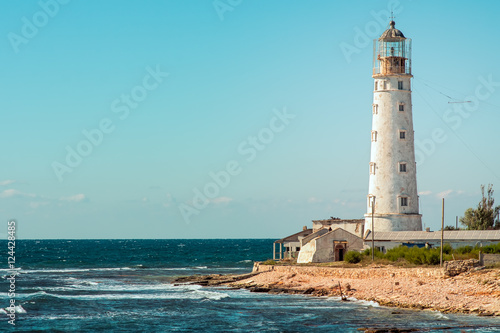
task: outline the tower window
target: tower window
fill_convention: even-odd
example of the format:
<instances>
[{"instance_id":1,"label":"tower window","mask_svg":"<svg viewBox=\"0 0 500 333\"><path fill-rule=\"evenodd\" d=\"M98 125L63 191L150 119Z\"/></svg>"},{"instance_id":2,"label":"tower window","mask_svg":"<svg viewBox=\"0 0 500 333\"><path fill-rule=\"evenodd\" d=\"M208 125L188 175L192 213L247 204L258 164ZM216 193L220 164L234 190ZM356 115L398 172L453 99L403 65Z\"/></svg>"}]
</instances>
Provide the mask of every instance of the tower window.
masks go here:
<instances>
[{"instance_id":1,"label":"tower window","mask_svg":"<svg viewBox=\"0 0 500 333\"><path fill-rule=\"evenodd\" d=\"M375 162L370 162L370 174L374 175L375 173L376 166Z\"/></svg>"},{"instance_id":2,"label":"tower window","mask_svg":"<svg viewBox=\"0 0 500 333\"><path fill-rule=\"evenodd\" d=\"M377 140L377 131L373 130L371 133L371 140L372 142L376 142Z\"/></svg>"},{"instance_id":3,"label":"tower window","mask_svg":"<svg viewBox=\"0 0 500 333\"><path fill-rule=\"evenodd\" d=\"M378 104L374 104L372 105L373 107L373 114L378 114Z\"/></svg>"},{"instance_id":4,"label":"tower window","mask_svg":"<svg viewBox=\"0 0 500 333\"><path fill-rule=\"evenodd\" d=\"M404 111L404 103L400 103L399 106L399 111Z\"/></svg>"},{"instance_id":5,"label":"tower window","mask_svg":"<svg viewBox=\"0 0 500 333\"><path fill-rule=\"evenodd\" d=\"M378 81L375 81L375 90L378 90Z\"/></svg>"},{"instance_id":6,"label":"tower window","mask_svg":"<svg viewBox=\"0 0 500 333\"><path fill-rule=\"evenodd\" d=\"M385 90L387 89L387 82L386 81L382 81L382 89Z\"/></svg>"},{"instance_id":7,"label":"tower window","mask_svg":"<svg viewBox=\"0 0 500 333\"><path fill-rule=\"evenodd\" d=\"M399 133L399 139L404 140L406 139L406 131L404 130L400 130Z\"/></svg>"},{"instance_id":8,"label":"tower window","mask_svg":"<svg viewBox=\"0 0 500 333\"><path fill-rule=\"evenodd\" d=\"M398 90L403 90L403 81L398 81Z\"/></svg>"},{"instance_id":9,"label":"tower window","mask_svg":"<svg viewBox=\"0 0 500 333\"><path fill-rule=\"evenodd\" d=\"M407 207L408 205L408 197L400 197L400 206L403 207Z\"/></svg>"},{"instance_id":10,"label":"tower window","mask_svg":"<svg viewBox=\"0 0 500 333\"><path fill-rule=\"evenodd\" d=\"M408 165L405 163L399 163L399 172L405 173L406 172L407 172L406 166Z\"/></svg>"}]
</instances>

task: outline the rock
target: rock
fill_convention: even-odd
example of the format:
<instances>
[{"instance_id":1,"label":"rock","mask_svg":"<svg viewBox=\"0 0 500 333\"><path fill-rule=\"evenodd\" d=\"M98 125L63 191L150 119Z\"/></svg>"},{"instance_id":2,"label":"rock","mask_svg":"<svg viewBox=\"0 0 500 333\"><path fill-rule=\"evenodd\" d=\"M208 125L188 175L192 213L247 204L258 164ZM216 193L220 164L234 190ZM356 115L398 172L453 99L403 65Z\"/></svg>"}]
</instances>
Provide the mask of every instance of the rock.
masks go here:
<instances>
[{"instance_id":1,"label":"rock","mask_svg":"<svg viewBox=\"0 0 500 333\"><path fill-rule=\"evenodd\" d=\"M310 288L306 289L303 293L304 294L312 294L315 290L315 288Z\"/></svg>"},{"instance_id":2,"label":"rock","mask_svg":"<svg viewBox=\"0 0 500 333\"><path fill-rule=\"evenodd\" d=\"M462 273L467 273L476 267L480 266L479 260L475 259L470 259L466 260L460 260L448 261L444 263L444 269L445 275L450 277L458 275Z\"/></svg>"},{"instance_id":3,"label":"rock","mask_svg":"<svg viewBox=\"0 0 500 333\"><path fill-rule=\"evenodd\" d=\"M259 293L260 292L266 293L270 291L272 289L264 287L257 287L259 286L250 288L250 292L255 292Z\"/></svg>"}]
</instances>

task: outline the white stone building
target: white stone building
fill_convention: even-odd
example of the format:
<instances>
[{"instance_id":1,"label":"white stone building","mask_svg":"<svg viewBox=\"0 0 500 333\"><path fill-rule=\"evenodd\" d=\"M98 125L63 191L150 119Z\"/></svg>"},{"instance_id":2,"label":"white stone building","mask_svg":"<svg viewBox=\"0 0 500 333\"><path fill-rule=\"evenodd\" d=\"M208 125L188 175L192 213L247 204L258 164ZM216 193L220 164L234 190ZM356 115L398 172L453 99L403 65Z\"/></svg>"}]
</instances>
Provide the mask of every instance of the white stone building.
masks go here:
<instances>
[{"instance_id":1,"label":"white stone building","mask_svg":"<svg viewBox=\"0 0 500 333\"><path fill-rule=\"evenodd\" d=\"M362 219L345 219L333 218L322 220L313 220L313 230L304 227L303 231L275 242L274 259L293 258L299 263L341 261L348 250L360 251L364 248L372 248L372 235L375 247L384 252L399 245L426 247L440 246L441 232L422 231L422 226L417 189L411 92L411 39L405 37L401 31L395 28L395 23L391 20L389 28L374 43L373 74L374 84L369 187L367 202L367 212ZM497 243L500 239L500 231L444 231L444 242L454 247L467 245L478 246ZM279 251L277 256L276 247L279 243Z\"/></svg>"},{"instance_id":2,"label":"white stone building","mask_svg":"<svg viewBox=\"0 0 500 333\"><path fill-rule=\"evenodd\" d=\"M402 231L422 231L422 226L417 191L411 92L411 39L405 37L401 31L395 28L395 21L390 21L390 27L378 39L374 40L373 70L374 88L372 111L371 154L369 169L370 174L369 183L369 193L367 199L367 214L365 214L365 231L372 229L372 217L375 232Z\"/></svg>"}]
</instances>

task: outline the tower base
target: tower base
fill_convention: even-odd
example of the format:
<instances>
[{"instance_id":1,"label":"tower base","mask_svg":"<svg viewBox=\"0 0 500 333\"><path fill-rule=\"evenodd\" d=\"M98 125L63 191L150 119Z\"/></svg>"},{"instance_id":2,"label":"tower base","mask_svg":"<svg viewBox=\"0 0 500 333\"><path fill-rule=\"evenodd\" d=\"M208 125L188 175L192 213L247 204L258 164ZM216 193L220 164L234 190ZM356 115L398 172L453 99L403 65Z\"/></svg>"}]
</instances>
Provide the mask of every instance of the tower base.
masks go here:
<instances>
[{"instance_id":1,"label":"tower base","mask_svg":"<svg viewBox=\"0 0 500 333\"><path fill-rule=\"evenodd\" d=\"M404 231L422 231L421 214L374 214L373 217L374 231L377 232ZM365 234L367 230L372 230L372 214L365 214Z\"/></svg>"}]
</instances>

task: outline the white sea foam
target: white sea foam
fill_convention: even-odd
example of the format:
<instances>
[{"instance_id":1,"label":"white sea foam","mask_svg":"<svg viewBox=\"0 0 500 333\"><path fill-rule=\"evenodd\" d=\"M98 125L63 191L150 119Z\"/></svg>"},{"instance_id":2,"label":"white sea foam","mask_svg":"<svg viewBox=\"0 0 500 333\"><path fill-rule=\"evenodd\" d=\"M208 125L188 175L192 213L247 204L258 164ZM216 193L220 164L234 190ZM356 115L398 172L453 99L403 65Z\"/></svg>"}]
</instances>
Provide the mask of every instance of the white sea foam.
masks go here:
<instances>
[{"instance_id":1,"label":"white sea foam","mask_svg":"<svg viewBox=\"0 0 500 333\"><path fill-rule=\"evenodd\" d=\"M20 305L16 306L15 307L15 312L18 313L27 313L25 309Z\"/></svg>"},{"instance_id":2,"label":"white sea foam","mask_svg":"<svg viewBox=\"0 0 500 333\"><path fill-rule=\"evenodd\" d=\"M16 297L21 298L26 298L39 297L47 295L47 292L42 290L34 293L16 293Z\"/></svg>"},{"instance_id":3,"label":"white sea foam","mask_svg":"<svg viewBox=\"0 0 500 333\"><path fill-rule=\"evenodd\" d=\"M21 270L21 273L66 273L85 272L110 271L114 271L131 270L134 268L126 267L119 267L115 268L86 268L78 269L74 268L60 269L43 269L25 270Z\"/></svg>"},{"instance_id":4,"label":"white sea foam","mask_svg":"<svg viewBox=\"0 0 500 333\"><path fill-rule=\"evenodd\" d=\"M73 283L65 286L43 287L37 287L33 289L44 291L59 291L57 292L66 291L124 291L128 292L139 291L155 291L184 290L186 289L170 284L112 284L105 282L98 282L83 280L77 280L72 281Z\"/></svg>"},{"instance_id":5,"label":"white sea foam","mask_svg":"<svg viewBox=\"0 0 500 333\"><path fill-rule=\"evenodd\" d=\"M350 298L348 299L354 301L358 304L366 306L376 307L380 307L379 303L372 301L358 300L354 298Z\"/></svg>"},{"instance_id":6,"label":"white sea foam","mask_svg":"<svg viewBox=\"0 0 500 333\"><path fill-rule=\"evenodd\" d=\"M18 305L14 307L15 314L16 313L27 313L25 309L20 305ZM6 314L10 313L10 312L9 308L0 308L0 314Z\"/></svg>"},{"instance_id":7,"label":"white sea foam","mask_svg":"<svg viewBox=\"0 0 500 333\"><path fill-rule=\"evenodd\" d=\"M106 294L84 295L68 295L52 294L48 293L49 296L62 299L92 300L99 300L110 299L114 300L133 299L200 299L219 300L223 298L229 297L229 295L225 293L190 288L179 288L181 292L155 293L148 294L138 293L126 293Z\"/></svg>"},{"instance_id":8,"label":"white sea foam","mask_svg":"<svg viewBox=\"0 0 500 333\"><path fill-rule=\"evenodd\" d=\"M431 311L436 318L439 319L449 319L449 317L448 317L441 312L437 311Z\"/></svg>"}]
</instances>

